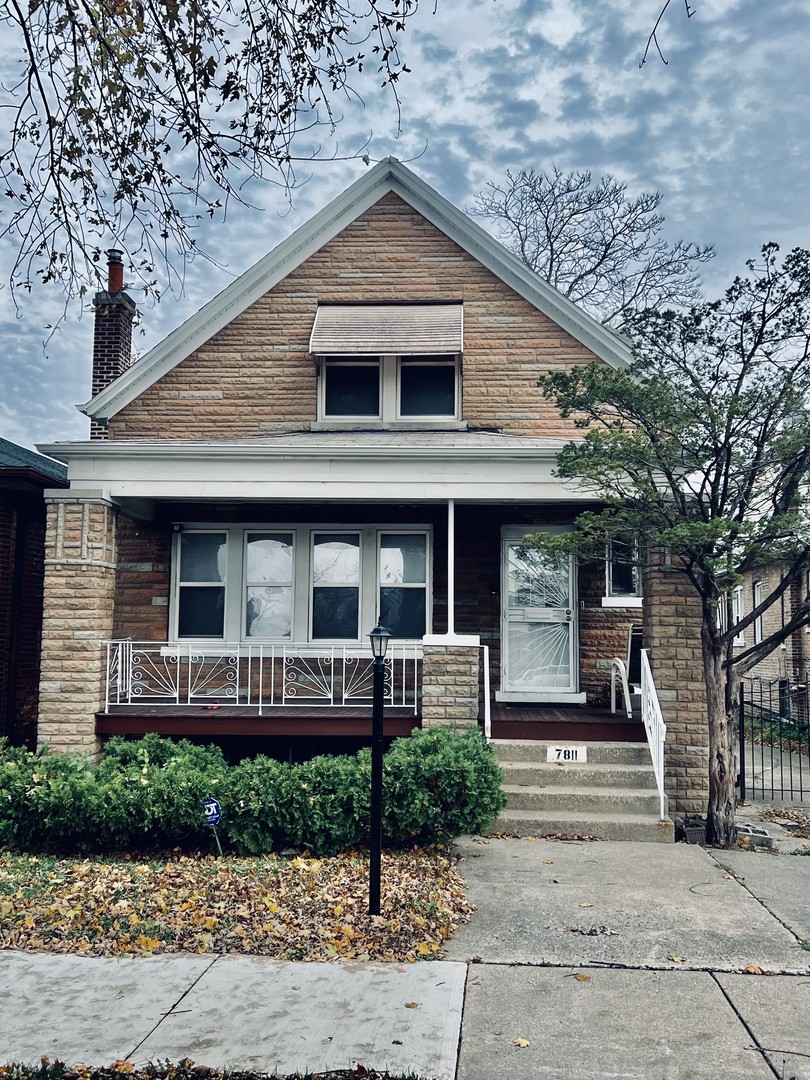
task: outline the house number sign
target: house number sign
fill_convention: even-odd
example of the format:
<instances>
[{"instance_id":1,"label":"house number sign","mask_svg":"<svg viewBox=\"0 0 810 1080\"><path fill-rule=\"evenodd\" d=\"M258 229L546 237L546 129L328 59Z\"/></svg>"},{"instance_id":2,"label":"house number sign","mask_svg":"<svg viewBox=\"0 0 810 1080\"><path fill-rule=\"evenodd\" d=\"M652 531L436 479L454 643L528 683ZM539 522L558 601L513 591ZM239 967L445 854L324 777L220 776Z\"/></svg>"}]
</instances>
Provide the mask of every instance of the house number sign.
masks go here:
<instances>
[{"instance_id":1,"label":"house number sign","mask_svg":"<svg viewBox=\"0 0 810 1080\"><path fill-rule=\"evenodd\" d=\"M566 746L552 745L547 748L547 762L552 763L576 763L580 764L587 763L587 747L583 745L572 745Z\"/></svg>"}]
</instances>

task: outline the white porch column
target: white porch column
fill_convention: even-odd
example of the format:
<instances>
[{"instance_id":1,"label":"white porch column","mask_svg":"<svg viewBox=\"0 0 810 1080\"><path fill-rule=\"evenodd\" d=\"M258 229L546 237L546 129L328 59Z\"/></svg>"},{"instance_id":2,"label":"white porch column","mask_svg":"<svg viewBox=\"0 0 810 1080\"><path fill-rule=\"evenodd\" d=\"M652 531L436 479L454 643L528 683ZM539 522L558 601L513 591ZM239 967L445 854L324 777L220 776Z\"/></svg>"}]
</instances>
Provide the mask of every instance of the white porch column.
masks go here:
<instances>
[{"instance_id":1,"label":"white porch column","mask_svg":"<svg viewBox=\"0 0 810 1080\"><path fill-rule=\"evenodd\" d=\"M429 634L424 637L423 645L446 645L466 646L478 648L480 644L480 635L458 635L455 630L455 501L451 499L447 502L447 634Z\"/></svg>"}]
</instances>

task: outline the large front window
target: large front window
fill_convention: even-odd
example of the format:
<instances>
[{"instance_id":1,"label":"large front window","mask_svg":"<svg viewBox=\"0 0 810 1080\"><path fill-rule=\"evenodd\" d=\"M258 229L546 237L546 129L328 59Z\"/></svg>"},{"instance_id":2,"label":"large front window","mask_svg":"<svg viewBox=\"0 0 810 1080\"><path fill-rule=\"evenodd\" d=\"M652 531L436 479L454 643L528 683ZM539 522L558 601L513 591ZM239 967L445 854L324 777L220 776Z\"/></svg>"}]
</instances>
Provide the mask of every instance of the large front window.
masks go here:
<instances>
[{"instance_id":1,"label":"large front window","mask_svg":"<svg viewBox=\"0 0 810 1080\"><path fill-rule=\"evenodd\" d=\"M430 535L428 529L402 526L383 529L364 527L289 527L273 528L229 527L217 530L184 526L176 532L171 620L175 640L364 641L369 628L379 621L399 640L420 640L429 629L429 599Z\"/></svg>"}]
</instances>

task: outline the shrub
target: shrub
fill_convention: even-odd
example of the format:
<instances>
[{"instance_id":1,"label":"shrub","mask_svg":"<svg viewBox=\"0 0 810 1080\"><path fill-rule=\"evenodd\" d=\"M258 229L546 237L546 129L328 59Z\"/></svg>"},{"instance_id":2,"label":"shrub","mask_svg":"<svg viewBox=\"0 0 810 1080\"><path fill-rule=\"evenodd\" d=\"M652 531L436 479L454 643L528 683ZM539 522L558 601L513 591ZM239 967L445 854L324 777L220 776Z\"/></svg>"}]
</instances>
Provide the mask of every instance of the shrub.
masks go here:
<instances>
[{"instance_id":1,"label":"shrub","mask_svg":"<svg viewBox=\"0 0 810 1080\"><path fill-rule=\"evenodd\" d=\"M229 768L219 748L150 736L137 740L111 739L101 762L94 768L86 758L0 746L0 844L20 850L77 852L212 847L213 840L203 814L203 798L213 794L223 807L222 833L238 854L263 854L287 846L304 847L319 855L331 854L369 840L371 753L367 748L354 756L319 757L292 767L261 756ZM445 729L429 729L395 742L384 759L384 836L389 843L444 840L463 833L485 831L504 804L500 769L490 747L476 729L461 734Z\"/></svg>"},{"instance_id":2,"label":"shrub","mask_svg":"<svg viewBox=\"0 0 810 1080\"><path fill-rule=\"evenodd\" d=\"M292 767L264 756L246 759L231 769L227 780L227 799L224 810L223 829L228 841L237 853L245 855L260 855L284 846L288 841L288 818L287 805Z\"/></svg>"},{"instance_id":3,"label":"shrub","mask_svg":"<svg viewBox=\"0 0 810 1080\"><path fill-rule=\"evenodd\" d=\"M462 834L486 831L506 802L501 786L502 772L493 751L478 729L473 728L461 733L445 728L433 728L414 732L408 739L398 739L384 759L384 832L389 841L400 843L412 840L445 840Z\"/></svg>"},{"instance_id":4,"label":"shrub","mask_svg":"<svg viewBox=\"0 0 810 1080\"><path fill-rule=\"evenodd\" d=\"M98 792L92 767L85 756L52 753L46 750L34 753L22 748L4 747L0 751L0 841L3 845L32 852L73 850L81 852L94 850L99 818Z\"/></svg>"},{"instance_id":5,"label":"shrub","mask_svg":"<svg viewBox=\"0 0 810 1080\"><path fill-rule=\"evenodd\" d=\"M366 749L353 756L319 756L296 766L290 771L287 835L289 845L308 848L318 855L331 854L355 846L369 836L371 753Z\"/></svg>"},{"instance_id":6,"label":"shrub","mask_svg":"<svg viewBox=\"0 0 810 1080\"><path fill-rule=\"evenodd\" d=\"M207 847L211 844L210 827L206 825L202 805L205 796L223 797L227 789L228 767L220 749L212 745L202 746L183 740L177 742L154 735L135 741L113 739L95 772L99 798L103 811L101 829L106 848L183 847Z\"/></svg>"}]
</instances>

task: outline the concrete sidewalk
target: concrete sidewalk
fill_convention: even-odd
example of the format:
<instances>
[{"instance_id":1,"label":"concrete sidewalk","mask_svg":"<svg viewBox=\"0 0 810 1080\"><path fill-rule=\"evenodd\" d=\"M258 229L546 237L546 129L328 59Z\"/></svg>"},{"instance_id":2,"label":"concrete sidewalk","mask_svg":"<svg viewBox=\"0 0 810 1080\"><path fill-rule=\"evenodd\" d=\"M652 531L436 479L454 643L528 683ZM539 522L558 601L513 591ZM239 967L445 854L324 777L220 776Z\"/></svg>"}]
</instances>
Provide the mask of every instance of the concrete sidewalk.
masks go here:
<instances>
[{"instance_id":1,"label":"concrete sidewalk","mask_svg":"<svg viewBox=\"0 0 810 1080\"><path fill-rule=\"evenodd\" d=\"M588 1080L604 1077L638 1080L709 1080L810 1079L810 953L801 948L810 927L810 858L736 851L709 853L698 846L465 839L459 846L469 899L479 907L475 917L449 942L448 958L470 962L458 1070L458 1080L557 1078Z\"/></svg>"},{"instance_id":2,"label":"concrete sidewalk","mask_svg":"<svg viewBox=\"0 0 810 1080\"><path fill-rule=\"evenodd\" d=\"M122 1058L136 1063L189 1057L199 1064L280 1073L345 1068L355 1064L447 1080L531 1080L538 1078L665 1080L810 1079L810 953L800 943L810 940L810 858L742 852L709 852L691 845L464 839L458 846L469 897L479 910L448 946L446 961L411 965L284 963L255 957L171 956L122 960L0 952L0 1062L49 1058L103 1065Z\"/></svg>"}]
</instances>

